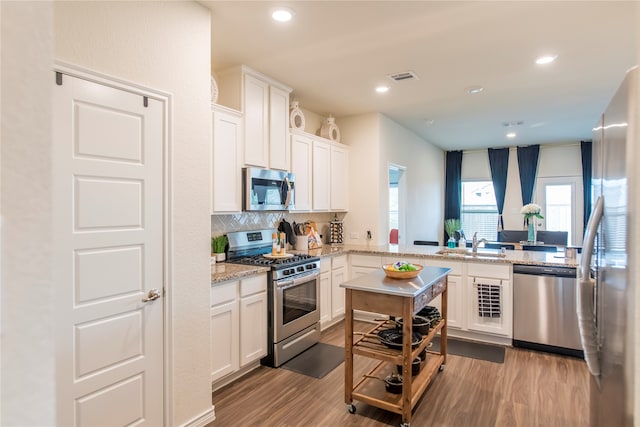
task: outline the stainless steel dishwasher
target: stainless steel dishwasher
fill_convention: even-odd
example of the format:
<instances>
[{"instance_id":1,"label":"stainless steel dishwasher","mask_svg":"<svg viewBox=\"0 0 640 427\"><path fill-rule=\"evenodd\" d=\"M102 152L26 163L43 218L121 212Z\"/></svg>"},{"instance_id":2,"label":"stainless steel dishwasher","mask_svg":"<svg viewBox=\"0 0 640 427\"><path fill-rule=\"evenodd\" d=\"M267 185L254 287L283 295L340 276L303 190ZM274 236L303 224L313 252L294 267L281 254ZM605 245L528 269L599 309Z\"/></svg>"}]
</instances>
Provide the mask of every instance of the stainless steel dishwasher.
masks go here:
<instances>
[{"instance_id":1,"label":"stainless steel dishwasher","mask_svg":"<svg viewBox=\"0 0 640 427\"><path fill-rule=\"evenodd\" d=\"M515 264L513 268L514 275L513 292L514 301L513 310L513 346L568 355L576 357L583 357L583 353L578 328L576 309L576 268L566 267L552 267Z\"/></svg>"}]
</instances>

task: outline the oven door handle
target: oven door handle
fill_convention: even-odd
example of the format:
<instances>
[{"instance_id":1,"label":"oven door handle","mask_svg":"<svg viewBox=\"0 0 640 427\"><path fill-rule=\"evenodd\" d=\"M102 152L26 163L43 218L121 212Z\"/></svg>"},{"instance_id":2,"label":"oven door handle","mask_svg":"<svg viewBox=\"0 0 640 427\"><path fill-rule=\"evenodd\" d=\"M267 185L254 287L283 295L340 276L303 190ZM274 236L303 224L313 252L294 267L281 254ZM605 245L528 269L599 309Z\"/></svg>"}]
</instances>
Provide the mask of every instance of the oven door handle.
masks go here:
<instances>
[{"instance_id":1,"label":"oven door handle","mask_svg":"<svg viewBox=\"0 0 640 427\"><path fill-rule=\"evenodd\" d=\"M281 281L275 283L279 289L286 289L294 287L308 281L309 279L318 277L320 273L316 271L302 276L299 276L291 280Z\"/></svg>"}]
</instances>

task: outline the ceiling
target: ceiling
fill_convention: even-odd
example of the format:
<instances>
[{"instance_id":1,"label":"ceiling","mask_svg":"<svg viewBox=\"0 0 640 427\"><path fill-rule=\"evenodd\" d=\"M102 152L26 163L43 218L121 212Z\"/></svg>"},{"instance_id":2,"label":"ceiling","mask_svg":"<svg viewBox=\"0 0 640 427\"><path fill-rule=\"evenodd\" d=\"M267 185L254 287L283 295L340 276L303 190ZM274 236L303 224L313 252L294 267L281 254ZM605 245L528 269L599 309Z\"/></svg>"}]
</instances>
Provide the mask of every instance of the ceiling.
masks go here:
<instances>
[{"instance_id":1,"label":"ceiling","mask_svg":"<svg viewBox=\"0 0 640 427\"><path fill-rule=\"evenodd\" d=\"M573 142L591 138L591 130L630 67L637 63L636 28L640 19L638 2L550 1L280 1L202 1L212 12L212 67L213 71L244 64L294 88L292 98L299 101L301 107L324 116L333 115L339 127L340 117L375 112L384 114L433 144L447 150L467 150L490 147ZM294 19L287 23L274 22L269 15L276 6L286 6L294 11ZM395 82L385 76L404 71L413 71L419 79ZM545 66L535 65L535 59L542 54L557 54L556 61ZM382 95L373 90L379 84L387 84L391 89ZM481 93L469 94L466 89L477 85L485 88ZM518 135L511 140L505 136L510 130Z\"/></svg>"}]
</instances>

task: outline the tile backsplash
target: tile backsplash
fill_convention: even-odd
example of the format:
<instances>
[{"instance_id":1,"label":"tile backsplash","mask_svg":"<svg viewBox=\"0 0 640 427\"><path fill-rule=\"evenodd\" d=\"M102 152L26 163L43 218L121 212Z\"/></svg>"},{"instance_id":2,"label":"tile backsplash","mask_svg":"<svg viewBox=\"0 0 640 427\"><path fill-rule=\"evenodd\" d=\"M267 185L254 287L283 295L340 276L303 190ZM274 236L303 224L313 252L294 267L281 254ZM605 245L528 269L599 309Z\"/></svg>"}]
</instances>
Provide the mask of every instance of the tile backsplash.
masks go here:
<instances>
[{"instance_id":1,"label":"tile backsplash","mask_svg":"<svg viewBox=\"0 0 640 427\"><path fill-rule=\"evenodd\" d=\"M218 215L211 215L211 235L215 236L235 231L240 231L273 228L277 228L281 219L283 218L290 223L297 222L314 221L325 243L328 241L328 230L330 221L334 219L335 213L302 213L280 212L243 212L238 214ZM346 213L337 213L339 219L344 220Z\"/></svg>"}]
</instances>

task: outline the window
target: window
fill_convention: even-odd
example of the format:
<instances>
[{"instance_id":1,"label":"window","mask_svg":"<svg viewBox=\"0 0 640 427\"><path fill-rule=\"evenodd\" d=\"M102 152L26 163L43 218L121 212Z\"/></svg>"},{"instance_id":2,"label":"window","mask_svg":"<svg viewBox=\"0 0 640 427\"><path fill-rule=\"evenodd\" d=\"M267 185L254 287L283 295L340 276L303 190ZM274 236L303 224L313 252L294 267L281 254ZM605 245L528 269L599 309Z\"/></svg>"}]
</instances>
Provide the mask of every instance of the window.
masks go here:
<instances>
[{"instance_id":1,"label":"window","mask_svg":"<svg viewBox=\"0 0 640 427\"><path fill-rule=\"evenodd\" d=\"M544 216L544 220L538 221L543 224L541 229L549 231L568 231L568 245L580 244L582 236L582 188L581 177L543 177L537 179L536 188L536 200L539 200Z\"/></svg>"},{"instance_id":2,"label":"window","mask_svg":"<svg viewBox=\"0 0 640 427\"><path fill-rule=\"evenodd\" d=\"M492 181L462 181L462 200L461 223L467 239L471 239L476 231L478 238L485 238L490 241L497 241L497 229L498 213L494 190Z\"/></svg>"}]
</instances>

